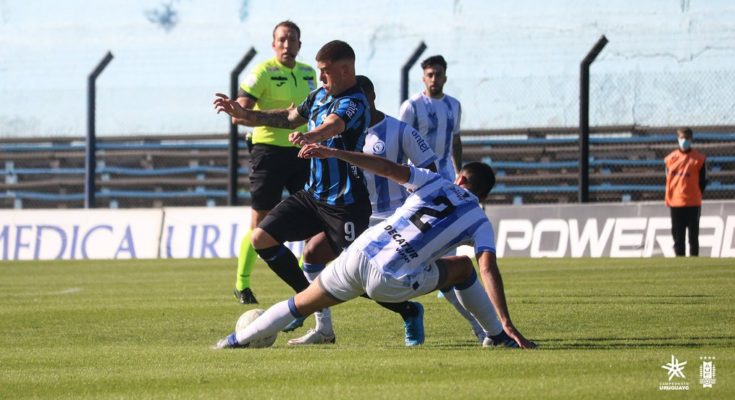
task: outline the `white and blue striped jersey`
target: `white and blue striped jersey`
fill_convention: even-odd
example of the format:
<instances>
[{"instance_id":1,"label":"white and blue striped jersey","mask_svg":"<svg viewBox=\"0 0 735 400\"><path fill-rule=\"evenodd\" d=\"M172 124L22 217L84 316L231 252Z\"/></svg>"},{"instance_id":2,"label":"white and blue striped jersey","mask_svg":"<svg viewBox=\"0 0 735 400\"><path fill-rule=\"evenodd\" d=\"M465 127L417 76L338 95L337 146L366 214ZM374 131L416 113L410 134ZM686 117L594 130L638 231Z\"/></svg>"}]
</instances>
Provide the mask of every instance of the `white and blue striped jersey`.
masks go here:
<instances>
[{"instance_id":1,"label":"white and blue striped jersey","mask_svg":"<svg viewBox=\"0 0 735 400\"><path fill-rule=\"evenodd\" d=\"M405 164L408 159L412 164L424 168L438 159L427 143L418 132L408 125L386 114L384 119L368 129L362 152L382 157L399 164ZM404 187L387 178L373 174L365 169L363 172L371 203L373 217L386 217L403 204L408 195Z\"/></svg>"},{"instance_id":2,"label":"white and blue striped jersey","mask_svg":"<svg viewBox=\"0 0 735 400\"><path fill-rule=\"evenodd\" d=\"M427 141L438 158L438 172L445 178L453 182L455 178L455 171L452 162L452 137L459 134L461 114L461 105L459 101L451 96L445 95L440 99L434 99L421 92L406 100L400 107L399 119L408 124L421 133Z\"/></svg>"},{"instance_id":3,"label":"white and blue striped jersey","mask_svg":"<svg viewBox=\"0 0 735 400\"><path fill-rule=\"evenodd\" d=\"M476 255L486 251L495 253L495 241L493 227L482 209L476 196L431 171L410 166L411 172L410 179L404 186L413 193L407 198L405 204L397 209L395 213L384 221L368 229L353 242L351 249L364 252L373 266L380 269L383 273L397 279L411 278L453 248L459 245L473 243Z\"/></svg>"}]
</instances>

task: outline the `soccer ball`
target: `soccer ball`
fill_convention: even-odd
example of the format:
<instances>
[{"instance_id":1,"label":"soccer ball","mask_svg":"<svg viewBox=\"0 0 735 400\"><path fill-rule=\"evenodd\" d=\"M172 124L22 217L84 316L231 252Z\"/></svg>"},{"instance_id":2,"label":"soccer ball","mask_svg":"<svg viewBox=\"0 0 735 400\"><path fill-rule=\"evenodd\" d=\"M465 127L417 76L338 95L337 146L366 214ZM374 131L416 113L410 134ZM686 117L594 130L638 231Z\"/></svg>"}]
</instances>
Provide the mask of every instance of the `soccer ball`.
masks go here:
<instances>
[{"instance_id":1,"label":"soccer ball","mask_svg":"<svg viewBox=\"0 0 735 400\"><path fill-rule=\"evenodd\" d=\"M240 316L236 324L236 331L239 332L243 330L251 323L255 320L266 311L262 309L252 309L247 311ZM278 332L277 331L269 336L254 340L250 341L249 346L251 348L263 348L272 346L276 340Z\"/></svg>"}]
</instances>

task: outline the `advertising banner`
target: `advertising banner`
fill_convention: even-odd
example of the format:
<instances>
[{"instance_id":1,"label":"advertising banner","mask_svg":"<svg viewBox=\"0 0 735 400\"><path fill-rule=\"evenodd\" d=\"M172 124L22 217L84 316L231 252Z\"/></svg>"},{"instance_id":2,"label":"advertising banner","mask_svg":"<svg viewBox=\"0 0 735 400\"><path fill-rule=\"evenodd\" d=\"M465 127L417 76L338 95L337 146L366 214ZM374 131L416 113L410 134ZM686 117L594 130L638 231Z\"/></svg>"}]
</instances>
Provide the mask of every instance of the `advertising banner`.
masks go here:
<instances>
[{"instance_id":1,"label":"advertising banner","mask_svg":"<svg viewBox=\"0 0 735 400\"><path fill-rule=\"evenodd\" d=\"M250 207L223 207L205 208L191 207L163 208L164 216L159 254L159 258L234 258L238 256L241 242L249 228L251 212ZM299 258L304 245L300 243L285 243L295 254Z\"/></svg>"},{"instance_id":2,"label":"advertising banner","mask_svg":"<svg viewBox=\"0 0 735 400\"><path fill-rule=\"evenodd\" d=\"M162 219L161 209L141 210L115 210L95 209L93 210L16 210L0 211L0 260L111 259L156 258L158 253Z\"/></svg>"},{"instance_id":3,"label":"advertising banner","mask_svg":"<svg viewBox=\"0 0 735 400\"><path fill-rule=\"evenodd\" d=\"M502 257L648 257L657 256L674 257L673 242L669 209L660 203L616 203L612 204L563 205L486 206L486 213L492 220L496 234L497 256ZM705 202L702 208L699 234L700 256L711 257L735 257L735 202Z\"/></svg>"},{"instance_id":4,"label":"advertising banner","mask_svg":"<svg viewBox=\"0 0 735 400\"><path fill-rule=\"evenodd\" d=\"M167 258L234 258L238 255L242 239L250 226L250 207L197 207L192 208L137 209L133 210L96 209L92 210L14 210L0 211L0 260L102 259ZM611 204L589 204L502 206L486 205L485 210L493 224L498 257L674 257L668 208L658 203L615 203ZM705 202L702 208L699 239L701 257L735 257L735 201ZM286 244L299 258L303 250L303 242ZM473 256L471 246L462 246L457 253Z\"/></svg>"}]
</instances>

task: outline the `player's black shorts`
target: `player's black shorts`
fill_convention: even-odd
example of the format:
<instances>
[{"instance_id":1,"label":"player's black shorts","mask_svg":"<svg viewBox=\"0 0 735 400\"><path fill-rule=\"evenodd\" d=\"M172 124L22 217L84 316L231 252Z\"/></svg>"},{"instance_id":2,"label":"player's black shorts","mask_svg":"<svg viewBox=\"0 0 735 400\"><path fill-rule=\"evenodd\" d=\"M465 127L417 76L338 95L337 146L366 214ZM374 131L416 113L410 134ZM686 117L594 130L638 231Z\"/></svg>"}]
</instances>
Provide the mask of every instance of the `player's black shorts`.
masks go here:
<instances>
[{"instance_id":1,"label":"player's black shorts","mask_svg":"<svg viewBox=\"0 0 735 400\"><path fill-rule=\"evenodd\" d=\"M335 254L339 254L347 246L368 227L371 210L370 202L366 201L344 206L334 206L318 201L309 193L303 190L296 193L280 203L266 216L259 226L279 242L304 240L311 237L320 232L325 232L330 245Z\"/></svg>"},{"instance_id":2,"label":"player's black shorts","mask_svg":"<svg viewBox=\"0 0 735 400\"><path fill-rule=\"evenodd\" d=\"M256 210L272 210L281 200L284 187L291 194L303 189L309 175L309 160L296 157L300 149L293 147L285 147L262 144L257 144L252 148L250 163L251 169L250 178L250 187L252 202L252 208Z\"/></svg>"}]
</instances>

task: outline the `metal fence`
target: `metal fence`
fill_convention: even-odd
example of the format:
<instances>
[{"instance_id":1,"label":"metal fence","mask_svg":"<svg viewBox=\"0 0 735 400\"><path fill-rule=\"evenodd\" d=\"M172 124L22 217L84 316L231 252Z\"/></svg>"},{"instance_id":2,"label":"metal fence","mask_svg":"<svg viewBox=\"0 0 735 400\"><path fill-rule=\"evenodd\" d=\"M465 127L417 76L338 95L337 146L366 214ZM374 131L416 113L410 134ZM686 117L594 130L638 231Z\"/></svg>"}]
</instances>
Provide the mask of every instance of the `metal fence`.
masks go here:
<instances>
[{"instance_id":1,"label":"metal fence","mask_svg":"<svg viewBox=\"0 0 735 400\"><path fill-rule=\"evenodd\" d=\"M562 203L577 202L579 197L579 136L576 129L544 128L542 129L475 131L463 132L464 156L466 160L486 161L495 167L497 178L496 188L491 192L491 201L495 203L529 204L538 203ZM676 127L654 128L611 126L591 128L589 159L589 202L663 201L665 180L663 158L676 148ZM695 127L695 146L708 156L708 187L704 199L732 199L735 195L735 126L707 127Z\"/></svg>"},{"instance_id":2,"label":"metal fence","mask_svg":"<svg viewBox=\"0 0 735 400\"><path fill-rule=\"evenodd\" d=\"M588 164L588 200L593 202L655 200L663 199L663 157L675 148L675 128L689 125L695 130L695 146L709 157L709 186L705 199L732 199L735 195L735 70L709 69L706 64L681 62L674 68L652 63L642 65L631 55L629 64L619 62L628 58L611 43L601 53L601 58L590 66L589 97L581 95L579 75L558 75L521 77L463 76L456 79L467 91L474 90L473 99L481 98L489 103L487 129L462 131L466 160L476 159L491 162L498 172L498 183L491 201L516 204L574 202L580 199L581 164ZM0 139L0 208L82 207L85 203L85 189L91 187L98 207L143 207L203 205L249 204L248 177L248 153L232 127L229 135L143 135L100 138L95 149L89 150L82 137L49 137ZM532 114L542 127L517 129L495 129L499 113ZM587 158L579 145L584 99L588 98L590 136ZM408 80L410 68L426 47L421 41L412 56L407 49L408 62L402 67L401 76ZM510 98L518 99L518 93L528 93L534 101L506 104ZM94 132L94 92L90 90L90 130ZM230 80L233 85L247 62L242 61L231 73ZM402 81L401 96L408 94L408 82ZM661 104L662 97L671 100ZM615 55L607 58L606 51Z\"/></svg>"},{"instance_id":3,"label":"metal fence","mask_svg":"<svg viewBox=\"0 0 735 400\"><path fill-rule=\"evenodd\" d=\"M116 208L178 206L219 206L228 204L228 136L208 135L109 137L99 139L96 165L97 207ZM489 199L491 203L520 204L577 202L579 190L579 141L576 129L546 128L518 130L462 131L465 161L479 160L491 163L497 172L497 184ZM84 206L85 168L85 147L83 137L0 140L0 208L79 208ZM590 141L589 201L596 202L663 201L665 180L663 158L676 147L675 128L592 127ZM695 146L708 156L709 186L705 194L706 200L735 198L735 127L695 127ZM236 195L239 204L249 204L249 155L243 142L238 141L238 178Z\"/></svg>"}]
</instances>

